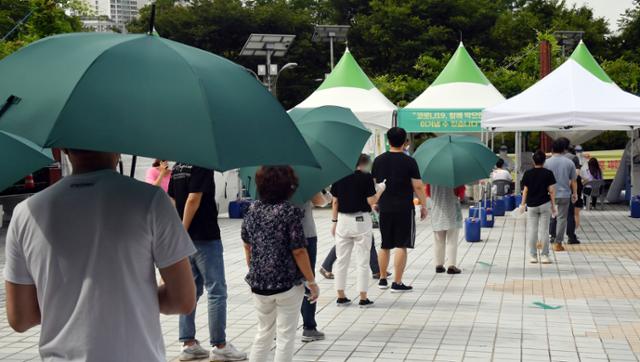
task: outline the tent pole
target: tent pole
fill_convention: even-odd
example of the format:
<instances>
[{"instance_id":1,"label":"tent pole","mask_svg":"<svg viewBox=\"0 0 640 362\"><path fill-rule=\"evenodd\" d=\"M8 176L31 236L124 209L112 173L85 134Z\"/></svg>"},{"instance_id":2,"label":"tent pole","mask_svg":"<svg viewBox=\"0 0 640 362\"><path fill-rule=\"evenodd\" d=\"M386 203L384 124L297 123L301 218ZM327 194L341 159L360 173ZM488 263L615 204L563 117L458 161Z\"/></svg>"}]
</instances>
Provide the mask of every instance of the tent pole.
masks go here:
<instances>
[{"instance_id":1,"label":"tent pole","mask_svg":"<svg viewBox=\"0 0 640 362\"><path fill-rule=\"evenodd\" d=\"M631 195L629 195L630 203L632 198L634 194L635 183L634 170L634 150L635 130L633 126L632 129L631 133L630 154L630 183L631 183L630 187L630 191Z\"/></svg>"},{"instance_id":2,"label":"tent pole","mask_svg":"<svg viewBox=\"0 0 640 362\"><path fill-rule=\"evenodd\" d=\"M520 131L516 131L515 136L515 158L516 156L515 165L515 170L516 174L515 183L515 189L517 195L521 192L520 187L520 166L521 156L520 158L521 150L521 133Z\"/></svg>"},{"instance_id":3,"label":"tent pole","mask_svg":"<svg viewBox=\"0 0 640 362\"><path fill-rule=\"evenodd\" d=\"M490 131L491 138L491 142L490 143L492 152L493 152L495 148L494 141L494 132L492 131Z\"/></svg>"}]
</instances>

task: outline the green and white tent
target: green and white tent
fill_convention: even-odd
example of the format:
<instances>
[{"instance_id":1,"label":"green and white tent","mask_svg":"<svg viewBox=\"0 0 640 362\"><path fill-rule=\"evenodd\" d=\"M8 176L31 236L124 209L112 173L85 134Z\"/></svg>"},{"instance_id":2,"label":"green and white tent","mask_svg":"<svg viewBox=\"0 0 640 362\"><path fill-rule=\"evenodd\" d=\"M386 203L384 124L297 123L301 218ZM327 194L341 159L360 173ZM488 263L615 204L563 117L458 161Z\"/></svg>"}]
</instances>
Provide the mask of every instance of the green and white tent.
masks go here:
<instances>
[{"instance_id":1,"label":"green and white tent","mask_svg":"<svg viewBox=\"0 0 640 362\"><path fill-rule=\"evenodd\" d=\"M465 132L481 132L480 122L482 109L498 104L505 100L501 93L492 85L473 60L461 42L456 51L440 74L428 88L418 97L398 112L398 125L410 132L433 132L442 133Z\"/></svg>"},{"instance_id":2,"label":"green and white tent","mask_svg":"<svg viewBox=\"0 0 640 362\"><path fill-rule=\"evenodd\" d=\"M573 60L599 79L604 82L612 85L617 86L594 58L582 40L580 42L569 58ZM569 138L572 144L581 144L601 134L604 131L592 130L585 130L583 131L550 131L546 133L553 138L563 136Z\"/></svg>"},{"instance_id":3,"label":"green and white tent","mask_svg":"<svg viewBox=\"0 0 640 362\"><path fill-rule=\"evenodd\" d=\"M361 68L347 48L344 54L338 63L317 90L294 108L315 108L330 105L349 108L368 129L373 133L366 145L364 152L377 155L385 151L385 133L392 125L393 114L396 108L375 86Z\"/></svg>"}]
</instances>

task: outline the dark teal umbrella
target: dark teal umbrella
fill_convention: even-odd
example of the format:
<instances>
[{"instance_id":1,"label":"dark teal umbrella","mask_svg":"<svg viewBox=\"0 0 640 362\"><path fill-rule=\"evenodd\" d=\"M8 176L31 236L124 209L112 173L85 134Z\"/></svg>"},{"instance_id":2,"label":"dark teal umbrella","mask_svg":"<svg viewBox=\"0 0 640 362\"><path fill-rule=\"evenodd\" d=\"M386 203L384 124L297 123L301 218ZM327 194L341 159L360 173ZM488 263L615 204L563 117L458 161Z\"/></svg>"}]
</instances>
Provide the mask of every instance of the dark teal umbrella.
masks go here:
<instances>
[{"instance_id":1,"label":"dark teal umbrella","mask_svg":"<svg viewBox=\"0 0 640 362\"><path fill-rule=\"evenodd\" d=\"M0 174L0 191L4 190L16 182L35 171L41 168L49 166L55 162L50 151L43 149L29 141L6 132L0 131L0 153L3 157L0 157L0 168L2 171Z\"/></svg>"},{"instance_id":2,"label":"dark teal umbrella","mask_svg":"<svg viewBox=\"0 0 640 362\"><path fill-rule=\"evenodd\" d=\"M307 201L324 188L355 171L357 161L367 140L371 136L369 132L349 109L335 106L324 106L312 109L292 109L290 114L320 165L321 169L304 166L293 166L299 180L299 188L292 198L292 202L300 204ZM253 197L256 197L255 174L258 167L242 168L240 174L245 186Z\"/></svg>"},{"instance_id":3,"label":"dark teal umbrella","mask_svg":"<svg viewBox=\"0 0 640 362\"><path fill-rule=\"evenodd\" d=\"M496 155L476 138L467 136L453 136L447 135L427 140L416 150L414 157L417 161L422 179L427 183L440 186L455 187L485 178L489 176L498 159Z\"/></svg>"},{"instance_id":4,"label":"dark teal umbrella","mask_svg":"<svg viewBox=\"0 0 640 362\"><path fill-rule=\"evenodd\" d=\"M0 129L24 137L43 147L71 148L115 152L186 162L219 170L265 164L295 164L317 166L312 154L293 122L275 98L242 67L224 58L205 51L153 35L97 33L76 33L48 37L25 47L0 61Z\"/></svg>"}]
</instances>

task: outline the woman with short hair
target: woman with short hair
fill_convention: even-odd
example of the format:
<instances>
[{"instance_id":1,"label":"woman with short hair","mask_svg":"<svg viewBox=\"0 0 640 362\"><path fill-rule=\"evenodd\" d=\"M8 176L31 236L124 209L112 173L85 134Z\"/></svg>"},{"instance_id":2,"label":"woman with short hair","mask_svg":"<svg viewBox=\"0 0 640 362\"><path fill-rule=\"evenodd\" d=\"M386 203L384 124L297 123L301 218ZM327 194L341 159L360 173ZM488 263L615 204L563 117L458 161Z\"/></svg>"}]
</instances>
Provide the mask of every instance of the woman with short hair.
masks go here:
<instances>
[{"instance_id":1,"label":"woman with short hair","mask_svg":"<svg viewBox=\"0 0 640 362\"><path fill-rule=\"evenodd\" d=\"M319 292L306 248L307 244L302 224L303 212L288 201L298 187L298 180L292 168L288 166L263 166L257 172L255 177L257 189L260 199L251 205L243 221L241 235L244 242L245 254L249 272L245 278L253 293L258 322L257 333L251 350L251 361L257 362L266 361L272 346L274 337L276 337L275 361L282 362L291 361L293 357L296 331L301 305L305 291L304 284L310 289L309 301L313 303L318 299Z\"/></svg>"}]
</instances>

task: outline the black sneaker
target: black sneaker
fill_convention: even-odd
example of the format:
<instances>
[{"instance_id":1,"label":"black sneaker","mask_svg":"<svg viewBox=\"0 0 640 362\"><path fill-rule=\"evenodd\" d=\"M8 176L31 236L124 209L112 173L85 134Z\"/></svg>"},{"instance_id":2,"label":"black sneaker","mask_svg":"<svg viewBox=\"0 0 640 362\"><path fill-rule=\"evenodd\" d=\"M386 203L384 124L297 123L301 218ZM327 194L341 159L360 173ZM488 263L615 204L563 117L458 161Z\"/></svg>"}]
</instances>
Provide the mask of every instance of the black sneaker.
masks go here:
<instances>
[{"instance_id":1,"label":"black sneaker","mask_svg":"<svg viewBox=\"0 0 640 362\"><path fill-rule=\"evenodd\" d=\"M380 279L378 285L379 289L387 289L389 288L388 284L387 279Z\"/></svg>"},{"instance_id":2,"label":"black sneaker","mask_svg":"<svg viewBox=\"0 0 640 362\"><path fill-rule=\"evenodd\" d=\"M569 239L567 243L570 244L580 244L581 242L576 238L572 239Z\"/></svg>"},{"instance_id":3,"label":"black sneaker","mask_svg":"<svg viewBox=\"0 0 640 362\"><path fill-rule=\"evenodd\" d=\"M454 266L450 266L447 271L447 274L460 274L461 272L462 271L458 268Z\"/></svg>"},{"instance_id":4,"label":"black sneaker","mask_svg":"<svg viewBox=\"0 0 640 362\"><path fill-rule=\"evenodd\" d=\"M368 308L373 306L374 302L368 299L364 299L366 300L360 300L359 303L359 307L362 308Z\"/></svg>"},{"instance_id":5,"label":"black sneaker","mask_svg":"<svg viewBox=\"0 0 640 362\"><path fill-rule=\"evenodd\" d=\"M398 284L398 283L393 282L391 288L391 293L400 293L409 292L413 290L413 288L414 287L405 285L402 283Z\"/></svg>"},{"instance_id":6,"label":"black sneaker","mask_svg":"<svg viewBox=\"0 0 640 362\"><path fill-rule=\"evenodd\" d=\"M337 298L336 302L337 306L341 307L345 307L351 305L352 303L352 301L350 299L346 298Z\"/></svg>"},{"instance_id":7,"label":"black sneaker","mask_svg":"<svg viewBox=\"0 0 640 362\"><path fill-rule=\"evenodd\" d=\"M446 270L444 266L440 265L437 265L435 269L436 273L444 273Z\"/></svg>"}]
</instances>

